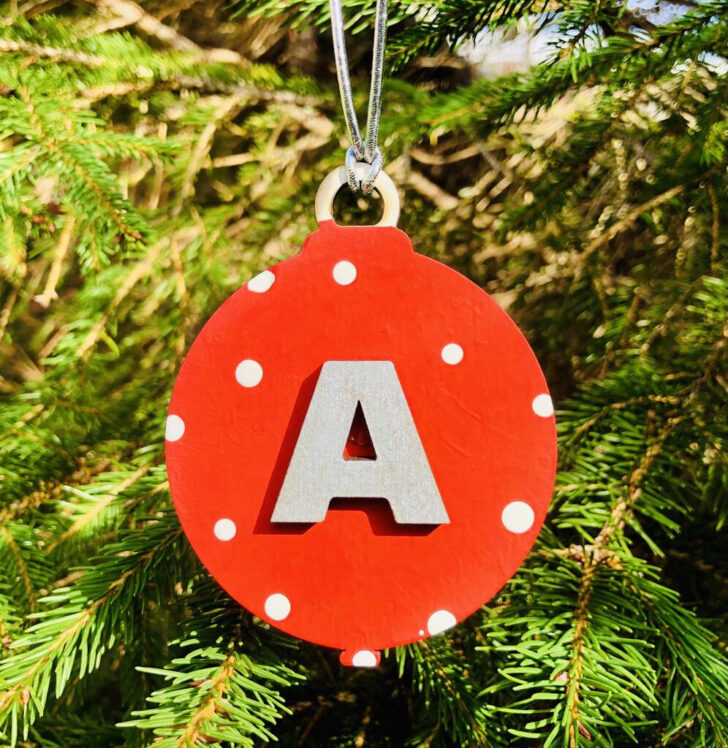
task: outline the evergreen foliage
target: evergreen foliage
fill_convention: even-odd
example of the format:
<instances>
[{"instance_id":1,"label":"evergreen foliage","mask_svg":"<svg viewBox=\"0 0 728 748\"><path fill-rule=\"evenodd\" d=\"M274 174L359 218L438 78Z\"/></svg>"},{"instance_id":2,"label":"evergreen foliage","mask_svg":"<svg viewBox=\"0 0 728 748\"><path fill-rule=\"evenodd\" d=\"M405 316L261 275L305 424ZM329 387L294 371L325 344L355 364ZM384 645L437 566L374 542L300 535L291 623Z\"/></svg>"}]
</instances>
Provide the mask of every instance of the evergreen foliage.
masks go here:
<instances>
[{"instance_id":1,"label":"evergreen foliage","mask_svg":"<svg viewBox=\"0 0 728 748\"><path fill-rule=\"evenodd\" d=\"M560 473L548 521L524 566L488 606L449 633L390 653L374 670L341 669L336 654L279 634L245 612L214 584L187 545L171 506L163 458L163 422L171 386L187 348L212 311L248 277L296 251L313 226L313 196L322 177L342 160L345 134L332 69L326 0L210 2L4 2L0 47L0 744L31 746L258 746L276 738L283 746L641 746L728 746L728 556L728 279L727 198L728 2L664 2L656 10L620 1L544 3L527 0L459 0L394 5L382 132L386 167L405 195L401 224L419 250L450 264L479 282L519 321L543 363L559 409ZM492 32L510 34L526 22L550 44L543 63L495 79L476 77L455 51ZM358 101L365 102L371 2L347 2ZM349 221L369 215L377 207L351 199L339 209Z\"/></svg>"}]
</instances>

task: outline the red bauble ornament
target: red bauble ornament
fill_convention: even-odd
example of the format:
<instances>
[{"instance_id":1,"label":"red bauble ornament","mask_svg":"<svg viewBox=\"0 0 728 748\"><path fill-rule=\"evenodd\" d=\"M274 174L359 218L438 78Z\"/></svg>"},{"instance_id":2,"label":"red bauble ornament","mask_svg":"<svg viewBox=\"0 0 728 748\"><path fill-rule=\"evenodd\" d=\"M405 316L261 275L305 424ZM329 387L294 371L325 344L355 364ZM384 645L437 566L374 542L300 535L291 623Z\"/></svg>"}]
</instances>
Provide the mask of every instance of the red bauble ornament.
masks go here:
<instances>
[{"instance_id":1,"label":"red bauble ornament","mask_svg":"<svg viewBox=\"0 0 728 748\"><path fill-rule=\"evenodd\" d=\"M253 278L216 311L195 341L181 368L169 408L166 452L172 496L184 530L204 565L232 596L260 618L297 637L341 650L344 664L373 665L379 661L378 650L409 643L449 628L488 601L517 570L533 543L546 514L554 482L556 446L552 404L539 364L519 329L485 292L452 269L414 252L407 235L392 226L342 227L316 201L320 227L307 239L300 254ZM427 525L397 523L386 497L334 498L324 520L309 524L279 524L271 518L325 362L392 362L450 523ZM349 439L337 446L343 459L376 457L377 441L366 426L366 408L351 414Z\"/></svg>"}]
</instances>

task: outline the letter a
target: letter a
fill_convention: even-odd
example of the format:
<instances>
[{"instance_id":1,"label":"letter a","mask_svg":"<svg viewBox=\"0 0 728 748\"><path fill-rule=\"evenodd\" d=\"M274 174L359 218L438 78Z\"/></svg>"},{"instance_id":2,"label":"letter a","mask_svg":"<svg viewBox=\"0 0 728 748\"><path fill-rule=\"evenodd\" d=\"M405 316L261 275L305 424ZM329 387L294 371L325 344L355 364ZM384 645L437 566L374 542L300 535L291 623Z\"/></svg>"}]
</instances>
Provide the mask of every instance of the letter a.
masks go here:
<instances>
[{"instance_id":1,"label":"letter a","mask_svg":"<svg viewBox=\"0 0 728 748\"><path fill-rule=\"evenodd\" d=\"M448 524L449 519L418 434L393 363L388 361L330 361L324 363L271 518L274 523L312 523L324 521L331 498L380 498L388 500L396 522L403 524ZM376 459L355 460L344 458L343 451L358 404L362 409L376 452Z\"/></svg>"}]
</instances>

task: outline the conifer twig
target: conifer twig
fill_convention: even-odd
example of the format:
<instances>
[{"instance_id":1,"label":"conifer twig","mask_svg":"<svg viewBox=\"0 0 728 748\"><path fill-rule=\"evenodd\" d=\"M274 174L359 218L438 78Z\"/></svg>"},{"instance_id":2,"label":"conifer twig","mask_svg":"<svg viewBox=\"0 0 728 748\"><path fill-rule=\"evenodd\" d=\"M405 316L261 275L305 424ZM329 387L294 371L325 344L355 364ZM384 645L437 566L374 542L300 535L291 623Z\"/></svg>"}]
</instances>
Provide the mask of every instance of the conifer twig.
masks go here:
<instances>
[{"instance_id":1,"label":"conifer twig","mask_svg":"<svg viewBox=\"0 0 728 748\"><path fill-rule=\"evenodd\" d=\"M28 602L28 609L31 613L35 611L36 603L36 594L30 576L27 565L13 536L5 523L0 526L0 532L3 535L4 539L14 558L22 580Z\"/></svg>"},{"instance_id":2,"label":"conifer twig","mask_svg":"<svg viewBox=\"0 0 728 748\"><path fill-rule=\"evenodd\" d=\"M227 97L219 101L213 112L211 120L201 131L191 155L183 177L182 184L174 211L175 216L179 214L182 209L184 202L192 193L194 180L198 172L202 167L203 161L209 152L215 133L225 119L231 116L241 106L241 99L239 95Z\"/></svg>"},{"instance_id":3,"label":"conifer twig","mask_svg":"<svg viewBox=\"0 0 728 748\"><path fill-rule=\"evenodd\" d=\"M43 292L39 295L34 296L34 300L44 308L48 308L51 302L58 298L56 289L61 276L62 268L68 252L71 246L75 224L75 217L71 214L67 218L56 248L51 266Z\"/></svg>"},{"instance_id":4,"label":"conifer twig","mask_svg":"<svg viewBox=\"0 0 728 748\"><path fill-rule=\"evenodd\" d=\"M232 676L236 659L235 654L231 653L224 660L210 681L205 684L207 692L199 707L191 717L179 737L179 748L185 748L190 745L194 745L200 742L206 742L206 737L202 731L206 722L212 718L219 707L219 701L225 692L228 681Z\"/></svg>"},{"instance_id":5,"label":"conifer twig","mask_svg":"<svg viewBox=\"0 0 728 748\"><path fill-rule=\"evenodd\" d=\"M136 284L144 278L151 270L154 264L159 257L165 245L165 241L160 241L149 251L146 257L134 265L117 291L110 305L107 309L95 323L81 344L78 353L80 359L88 357L103 331L105 326L116 309Z\"/></svg>"},{"instance_id":6,"label":"conifer twig","mask_svg":"<svg viewBox=\"0 0 728 748\"><path fill-rule=\"evenodd\" d=\"M151 465L144 465L138 469L116 486L103 498L96 501L91 509L78 518L69 528L48 546L47 552L50 554L89 523L106 509L106 507L127 489L135 484L141 478L149 472Z\"/></svg>"}]
</instances>

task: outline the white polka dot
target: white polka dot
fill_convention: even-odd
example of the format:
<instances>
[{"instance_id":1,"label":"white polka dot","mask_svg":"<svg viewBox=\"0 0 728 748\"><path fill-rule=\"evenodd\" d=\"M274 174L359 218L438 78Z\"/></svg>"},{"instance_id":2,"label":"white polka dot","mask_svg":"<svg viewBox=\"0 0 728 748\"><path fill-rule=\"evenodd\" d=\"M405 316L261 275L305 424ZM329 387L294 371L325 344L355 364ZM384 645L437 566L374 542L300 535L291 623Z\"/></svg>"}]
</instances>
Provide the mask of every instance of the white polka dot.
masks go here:
<instances>
[{"instance_id":1,"label":"white polka dot","mask_svg":"<svg viewBox=\"0 0 728 748\"><path fill-rule=\"evenodd\" d=\"M356 279L357 273L356 267L350 261L340 261L334 266L333 273L334 280L341 285L349 285Z\"/></svg>"},{"instance_id":2,"label":"white polka dot","mask_svg":"<svg viewBox=\"0 0 728 748\"><path fill-rule=\"evenodd\" d=\"M358 667L376 667L378 663L376 654L372 651L368 650L360 650L355 653L352 659L353 666Z\"/></svg>"},{"instance_id":3,"label":"white polka dot","mask_svg":"<svg viewBox=\"0 0 728 748\"><path fill-rule=\"evenodd\" d=\"M418 632L420 636L424 636L425 632L423 629L420 629L419 632Z\"/></svg>"},{"instance_id":4,"label":"white polka dot","mask_svg":"<svg viewBox=\"0 0 728 748\"><path fill-rule=\"evenodd\" d=\"M427 629L430 635L434 635L442 632L455 626L457 622L454 615L450 612L446 610L438 610L430 615L427 624Z\"/></svg>"},{"instance_id":5,"label":"white polka dot","mask_svg":"<svg viewBox=\"0 0 728 748\"><path fill-rule=\"evenodd\" d=\"M441 355L443 361L450 365L457 365L462 361L464 354L462 347L455 343L449 343L442 348Z\"/></svg>"},{"instance_id":6,"label":"white polka dot","mask_svg":"<svg viewBox=\"0 0 728 748\"><path fill-rule=\"evenodd\" d=\"M551 397L547 394L540 394L533 399L532 404L532 409L536 415L546 418L552 416L554 413L553 403Z\"/></svg>"},{"instance_id":7,"label":"white polka dot","mask_svg":"<svg viewBox=\"0 0 728 748\"><path fill-rule=\"evenodd\" d=\"M503 509L501 516L502 522L506 529L513 533L520 534L527 532L533 525L535 518L534 512L530 505L522 501L515 501L510 503Z\"/></svg>"},{"instance_id":8,"label":"white polka dot","mask_svg":"<svg viewBox=\"0 0 728 748\"><path fill-rule=\"evenodd\" d=\"M283 593L274 593L269 596L264 603L264 607L266 615L273 620L280 621L286 619L290 613L291 609L291 605L289 600Z\"/></svg>"},{"instance_id":9,"label":"white polka dot","mask_svg":"<svg viewBox=\"0 0 728 748\"><path fill-rule=\"evenodd\" d=\"M166 440L171 441L177 441L183 436L185 429L185 424L181 417L174 415L169 415L166 420L165 435Z\"/></svg>"},{"instance_id":10,"label":"white polka dot","mask_svg":"<svg viewBox=\"0 0 728 748\"><path fill-rule=\"evenodd\" d=\"M246 283L249 290L255 293L264 293L271 288L275 281L275 275L269 270L265 270Z\"/></svg>"},{"instance_id":11,"label":"white polka dot","mask_svg":"<svg viewBox=\"0 0 728 748\"><path fill-rule=\"evenodd\" d=\"M214 533L217 538L222 541L229 541L236 535L236 526L234 522L227 518L221 518L215 524L214 529Z\"/></svg>"},{"instance_id":12,"label":"white polka dot","mask_svg":"<svg viewBox=\"0 0 728 748\"><path fill-rule=\"evenodd\" d=\"M235 376L238 383L245 387L251 388L257 386L263 378L263 370L261 366L257 361L251 359L247 359L240 362L236 367Z\"/></svg>"}]
</instances>

